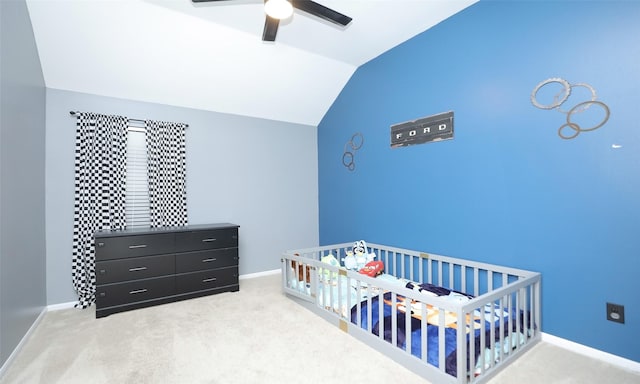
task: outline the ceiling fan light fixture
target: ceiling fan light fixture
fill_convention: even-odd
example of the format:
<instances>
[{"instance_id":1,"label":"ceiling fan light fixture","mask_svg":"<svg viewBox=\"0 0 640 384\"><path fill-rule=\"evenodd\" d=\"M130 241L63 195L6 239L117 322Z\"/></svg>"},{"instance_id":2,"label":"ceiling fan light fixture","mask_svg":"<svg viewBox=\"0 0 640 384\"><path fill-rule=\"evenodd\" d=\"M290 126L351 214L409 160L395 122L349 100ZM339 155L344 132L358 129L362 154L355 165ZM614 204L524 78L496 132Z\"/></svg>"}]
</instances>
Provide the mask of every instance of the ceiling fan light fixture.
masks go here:
<instances>
[{"instance_id":1,"label":"ceiling fan light fixture","mask_svg":"<svg viewBox=\"0 0 640 384\"><path fill-rule=\"evenodd\" d=\"M293 13L293 9L292 5L289 1L285 0L268 0L265 4L265 13L269 16L273 18L281 20L290 17Z\"/></svg>"}]
</instances>

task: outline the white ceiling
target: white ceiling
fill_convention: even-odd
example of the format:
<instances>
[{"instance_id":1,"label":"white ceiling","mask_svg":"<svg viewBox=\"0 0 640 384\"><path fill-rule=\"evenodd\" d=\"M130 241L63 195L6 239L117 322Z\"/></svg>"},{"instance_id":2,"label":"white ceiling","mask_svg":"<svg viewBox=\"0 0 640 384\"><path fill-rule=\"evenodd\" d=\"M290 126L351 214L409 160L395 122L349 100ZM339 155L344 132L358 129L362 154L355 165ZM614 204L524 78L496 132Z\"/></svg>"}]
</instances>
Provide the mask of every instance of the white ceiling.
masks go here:
<instances>
[{"instance_id":1,"label":"white ceiling","mask_svg":"<svg viewBox=\"0 0 640 384\"><path fill-rule=\"evenodd\" d=\"M297 10L291 19L281 22L275 43L261 41L264 19L263 0L236 0L195 4L188 0L27 0L46 85L51 88L263 118L317 126L354 71L361 65L467 7L478 0L316 0L321 4L354 18L348 27L340 27Z\"/></svg>"}]
</instances>

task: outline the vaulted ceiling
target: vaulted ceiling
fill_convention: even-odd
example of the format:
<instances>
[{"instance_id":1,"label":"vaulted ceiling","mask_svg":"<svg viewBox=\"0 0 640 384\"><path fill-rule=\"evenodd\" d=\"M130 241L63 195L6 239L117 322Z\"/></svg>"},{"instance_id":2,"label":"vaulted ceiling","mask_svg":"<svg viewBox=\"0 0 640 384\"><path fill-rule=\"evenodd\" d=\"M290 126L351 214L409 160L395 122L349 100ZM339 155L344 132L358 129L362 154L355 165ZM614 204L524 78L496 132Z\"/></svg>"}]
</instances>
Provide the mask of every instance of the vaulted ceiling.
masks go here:
<instances>
[{"instance_id":1,"label":"vaulted ceiling","mask_svg":"<svg viewBox=\"0 0 640 384\"><path fill-rule=\"evenodd\" d=\"M297 10L292 17L281 22L275 42L263 42L261 38L265 17L262 0L235 0L196 4L189 0L27 0L46 85L51 88L256 117L316 126L320 121L356 69L363 64L469 6L478 0L316 0L321 4L354 18L348 26L341 27Z\"/></svg>"}]
</instances>

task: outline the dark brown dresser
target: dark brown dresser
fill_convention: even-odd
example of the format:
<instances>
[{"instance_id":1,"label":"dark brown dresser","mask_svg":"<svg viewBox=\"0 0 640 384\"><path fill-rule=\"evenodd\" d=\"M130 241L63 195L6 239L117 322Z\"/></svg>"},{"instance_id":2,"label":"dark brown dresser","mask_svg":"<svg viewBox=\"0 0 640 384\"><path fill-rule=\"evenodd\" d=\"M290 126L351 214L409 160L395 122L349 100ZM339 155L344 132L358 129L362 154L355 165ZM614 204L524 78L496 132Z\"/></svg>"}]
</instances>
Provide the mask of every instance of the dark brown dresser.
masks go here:
<instances>
[{"instance_id":1,"label":"dark brown dresser","mask_svg":"<svg viewBox=\"0 0 640 384\"><path fill-rule=\"evenodd\" d=\"M136 229L117 231L100 231L95 234L96 310L96 317L100 318L114 313L223 292L239 290L238 271L238 225L226 223L205 225L194 225L163 229Z\"/></svg>"}]
</instances>

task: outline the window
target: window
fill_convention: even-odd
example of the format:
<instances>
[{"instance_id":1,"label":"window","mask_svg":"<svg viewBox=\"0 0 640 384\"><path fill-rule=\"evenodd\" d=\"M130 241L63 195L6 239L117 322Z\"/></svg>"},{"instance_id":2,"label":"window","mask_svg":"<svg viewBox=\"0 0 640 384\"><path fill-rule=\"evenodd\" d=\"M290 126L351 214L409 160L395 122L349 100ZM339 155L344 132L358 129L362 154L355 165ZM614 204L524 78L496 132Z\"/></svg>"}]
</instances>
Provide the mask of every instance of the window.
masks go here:
<instances>
[{"instance_id":1,"label":"window","mask_svg":"<svg viewBox=\"0 0 640 384\"><path fill-rule=\"evenodd\" d=\"M126 184L126 200L125 204L126 224L127 228L150 227L149 194L147 164L146 136L144 128L137 127L129 125L127 141Z\"/></svg>"}]
</instances>

